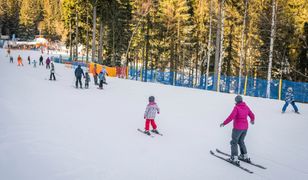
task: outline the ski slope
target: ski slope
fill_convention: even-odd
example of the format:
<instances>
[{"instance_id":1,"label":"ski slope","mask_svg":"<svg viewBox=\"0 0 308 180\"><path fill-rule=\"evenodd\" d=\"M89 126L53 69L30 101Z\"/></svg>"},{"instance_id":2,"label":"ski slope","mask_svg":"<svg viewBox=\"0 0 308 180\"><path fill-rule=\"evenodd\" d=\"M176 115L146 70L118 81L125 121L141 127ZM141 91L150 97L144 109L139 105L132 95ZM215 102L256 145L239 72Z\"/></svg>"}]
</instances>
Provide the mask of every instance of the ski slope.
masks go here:
<instances>
[{"instance_id":1,"label":"ski slope","mask_svg":"<svg viewBox=\"0 0 308 180\"><path fill-rule=\"evenodd\" d=\"M0 48L0 180L7 180L187 180L219 180L223 179L234 180L259 180L263 179L278 180L303 180L308 179L308 104L297 103L301 115L295 114L290 106L285 114L281 114L282 101L251 97L244 97L244 101L248 104L256 116L256 122L254 126L250 126L246 140L247 149L252 160L269 168L264 170L242 163L241 164L255 173L251 174L210 155L209 151L218 148L229 153L231 136L232 123L222 129L218 126L230 113L234 105L234 94L229 94L150 83L146 83L116 78L107 78L108 85L102 91L94 87L92 77L89 89L74 89L74 72L60 64L55 64L55 68L57 81L49 81L49 71L39 65L35 68L27 64L26 57L29 55L38 61L39 52L13 50L14 64L10 64L5 51ZM165 135L151 138L137 131L137 128L144 128L143 115L149 95L154 95L161 111L156 120L159 130ZM17 67L16 59L19 53L23 56L24 67ZM44 61L48 55L44 54Z\"/></svg>"}]
</instances>

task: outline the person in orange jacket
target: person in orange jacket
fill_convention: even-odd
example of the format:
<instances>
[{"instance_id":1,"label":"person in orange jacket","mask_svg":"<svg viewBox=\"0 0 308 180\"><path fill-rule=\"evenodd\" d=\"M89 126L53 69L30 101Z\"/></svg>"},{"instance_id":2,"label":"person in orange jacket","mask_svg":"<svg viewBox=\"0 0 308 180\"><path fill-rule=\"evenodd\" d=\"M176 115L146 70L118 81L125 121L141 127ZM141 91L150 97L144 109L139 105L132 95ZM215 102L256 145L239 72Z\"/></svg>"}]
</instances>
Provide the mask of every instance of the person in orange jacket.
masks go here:
<instances>
[{"instance_id":1,"label":"person in orange jacket","mask_svg":"<svg viewBox=\"0 0 308 180\"><path fill-rule=\"evenodd\" d=\"M18 61L18 66L22 65L23 67L22 59L20 55L19 55L17 59Z\"/></svg>"}]
</instances>

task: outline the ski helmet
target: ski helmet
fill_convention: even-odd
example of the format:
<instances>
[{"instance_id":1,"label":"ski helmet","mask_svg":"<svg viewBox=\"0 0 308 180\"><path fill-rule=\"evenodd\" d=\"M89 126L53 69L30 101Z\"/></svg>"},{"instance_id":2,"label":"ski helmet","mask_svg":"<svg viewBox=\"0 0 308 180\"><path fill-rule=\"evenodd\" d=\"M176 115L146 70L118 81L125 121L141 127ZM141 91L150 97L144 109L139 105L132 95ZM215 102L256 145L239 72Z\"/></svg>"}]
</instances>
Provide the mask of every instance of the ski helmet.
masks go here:
<instances>
[{"instance_id":1,"label":"ski helmet","mask_svg":"<svg viewBox=\"0 0 308 180\"><path fill-rule=\"evenodd\" d=\"M235 101L237 104L242 102L243 100L242 96L238 95L235 97Z\"/></svg>"},{"instance_id":2,"label":"ski helmet","mask_svg":"<svg viewBox=\"0 0 308 180\"><path fill-rule=\"evenodd\" d=\"M150 96L149 98L149 102L154 102L155 101L155 97L154 96Z\"/></svg>"},{"instance_id":3,"label":"ski helmet","mask_svg":"<svg viewBox=\"0 0 308 180\"><path fill-rule=\"evenodd\" d=\"M289 92L293 92L293 91L292 87L288 87L287 91Z\"/></svg>"}]
</instances>

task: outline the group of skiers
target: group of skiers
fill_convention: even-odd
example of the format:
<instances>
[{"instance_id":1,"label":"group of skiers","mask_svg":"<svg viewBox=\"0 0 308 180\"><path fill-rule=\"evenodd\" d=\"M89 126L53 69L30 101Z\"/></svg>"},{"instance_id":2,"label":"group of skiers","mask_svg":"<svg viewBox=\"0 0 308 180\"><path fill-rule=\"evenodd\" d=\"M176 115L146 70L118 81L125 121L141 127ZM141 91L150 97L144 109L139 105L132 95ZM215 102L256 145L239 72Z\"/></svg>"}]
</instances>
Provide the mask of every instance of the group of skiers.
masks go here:
<instances>
[{"instance_id":1,"label":"group of skiers","mask_svg":"<svg viewBox=\"0 0 308 180\"><path fill-rule=\"evenodd\" d=\"M84 75L83 68L82 70L81 65L78 65L76 69L75 70L75 76L76 78L75 87L78 88L78 84L81 89L82 87L82 83L81 78L83 77L85 80L85 88L89 88L90 77L88 72L87 71ZM99 86L99 89L103 89L103 84L107 84L106 79L106 75L108 75L108 74L104 65L103 67L99 74L97 74L97 68L95 63L93 73L94 80L94 84ZM96 81L99 80L99 83Z\"/></svg>"},{"instance_id":2,"label":"group of skiers","mask_svg":"<svg viewBox=\"0 0 308 180\"><path fill-rule=\"evenodd\" d=\"M220 125L220 127L224 127L232 121L233 121L233 128L231 138L231 155L229 159L230 162L238 166L240 165L240 160L250 163L251 161L248 155L247 150L245 143L245 138L247 134L248 128L248 117L250 118L250 122L253 126L255 123L255 115L243 100L243 96L237 95L235 98L235 105L231 113ZM155 115L160 113L160 109L155 102L154 96L149 96L149 103L146 108L144 115L144 119L146 119L145 125L145 129L144 134L151 135L149 127L151 123L153 133L159 134L155 120ZM293 106L295 113L299 113L297 106L295 104L293 89L290 87L288 87L285 97L285 103L282 109L282 113L285 113L287 107L290 103ZM238 150L238 145L240 149L240 156Z\"/></svg>"},{"instance_id":3,"label":"group of skiers","mask_svg":"<svg viewBox=\"0 0 308 180\"><path fill-rule=\"evenodd\" d=\"M55 68L54 64L49 57L48 57L45 62L46 62L46 69L50 69L50 76L49 80L56 80L55 75ZM17 61L17 66L24 66L22 57L19 55L18 54ZM14 61L13 56L10 55L11 51L9 48L7 51L7 56L9 56L10 63L14 63ZM39 59L39 65L44 65L43 60L43 56L41 55ZM31 64L31 60L30 56L27 57L28 63L30 66ZM32 63L33 63L33 67L36 68L36 64L37 64L36 60L34 59Z\"/></svg>"}]
</instances>

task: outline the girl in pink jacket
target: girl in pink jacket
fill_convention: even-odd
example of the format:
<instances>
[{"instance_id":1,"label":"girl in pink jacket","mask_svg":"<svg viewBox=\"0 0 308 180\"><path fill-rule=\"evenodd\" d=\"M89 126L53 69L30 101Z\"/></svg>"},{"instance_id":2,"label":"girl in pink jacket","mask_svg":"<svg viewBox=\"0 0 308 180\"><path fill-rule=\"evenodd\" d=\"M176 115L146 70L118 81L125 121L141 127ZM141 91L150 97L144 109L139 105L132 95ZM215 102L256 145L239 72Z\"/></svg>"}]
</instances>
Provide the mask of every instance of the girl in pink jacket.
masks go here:
<instances>
[{"instance_id":1,"label":"girl in pink jacket","mask_svg":"<svg viewBox=\"0 0 308 180\"><path fill-rule=\"evenodd\" d=\"M250 159L247 154L247 150L244 141L248 128L248 124L247 115L248 117L249 115L251 124L254 124L255 117L253 113L243 100L242 96L238 95L235 98L235 100L236 104L232 112L223 123L221 123L220 127L223 127L229 123L233 120L232 141L231 139L230 145L231 143L231 156L230 160L234 163L238 165L239 165L239 159L245 161L250 162ZM237 145L241 146L240 147L240 151L241 153L239 157L238 156L238 149Z\"/></svg>"},{"instance_id":2,"label":"girl in pink jacket","mask_svg":"<svg viewBox=\"0 0 308 180\"><path fill-rule=\"evenodd\" d=\"M158 115L160 113L160 109L159 108L155 102L155 98L154 96L150 96L149 99L149 103L146 108L144 115L144 119L146 119L145 126L145 134L150 135L149 129L151 124L153 128L152 132L158 134L160 133L157 130L157 126L155 122L155 117L157 112Z\"/></svg>"}]
</instances>

